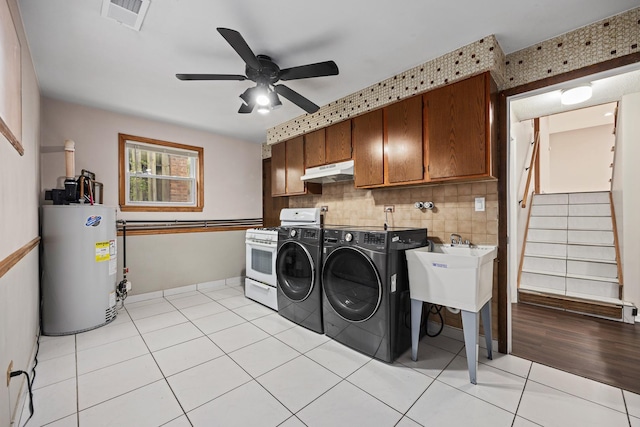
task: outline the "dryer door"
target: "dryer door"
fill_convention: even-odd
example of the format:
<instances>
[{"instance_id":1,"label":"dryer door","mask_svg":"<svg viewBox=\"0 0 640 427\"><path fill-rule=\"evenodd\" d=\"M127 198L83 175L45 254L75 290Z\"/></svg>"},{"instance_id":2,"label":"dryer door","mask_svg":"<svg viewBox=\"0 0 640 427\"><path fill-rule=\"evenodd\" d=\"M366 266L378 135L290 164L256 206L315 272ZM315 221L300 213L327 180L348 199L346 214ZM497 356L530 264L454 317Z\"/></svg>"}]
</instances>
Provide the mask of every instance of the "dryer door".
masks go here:
<instances>
[{"instance_id":1,"label":"dryer door","mask_svg":"<svg viewBox=\"0 0 640 427\"><path fill-rule=\"evenodd\" d=\"M315 282L315 267L311 256L307 249L302 245L294 241L290 241L283 244L278 251L276 262L276 269L278 286L284 295L289 299L295 302L300 302L305 300L312 292Z\"/></svg>"},{"instance_id":2,"label":"dryer door","mask_svg":"<svg viewBox=\"0 0 640 427\"><path fill-rule=\"evenodd\" d=\"M367 320L376 313L382 298L382 286L379 274L371 259L364 253L357 249L349 247L341 247L332 251L326 258L322 272L322 284L324 293L330 305L337 314L344 319L353 322L362 322Z\"/></svg>"}]
</instances>

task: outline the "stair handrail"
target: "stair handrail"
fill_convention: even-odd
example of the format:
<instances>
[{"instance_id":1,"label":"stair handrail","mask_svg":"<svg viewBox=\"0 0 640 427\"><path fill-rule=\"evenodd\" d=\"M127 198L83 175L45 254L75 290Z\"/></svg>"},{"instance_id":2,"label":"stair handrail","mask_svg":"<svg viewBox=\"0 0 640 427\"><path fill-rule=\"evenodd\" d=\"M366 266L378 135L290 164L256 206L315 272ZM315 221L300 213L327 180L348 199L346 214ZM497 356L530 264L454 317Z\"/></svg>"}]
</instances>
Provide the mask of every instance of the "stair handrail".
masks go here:
<instances>
[{"instance_id":1,"label":"stair handrail","mask_svg":"<svg viewBox=\"0 0 640 427\"><path fill-rule=\"evenodd\" d=\"M538 155L540 139L540 133L536 132L534 139L534 144L529 167L528 168L527 180L525 185L523 197L521 201L521 207L525 208L527 204L528 194L537 155Z\"/></svg>"}]
</instances>

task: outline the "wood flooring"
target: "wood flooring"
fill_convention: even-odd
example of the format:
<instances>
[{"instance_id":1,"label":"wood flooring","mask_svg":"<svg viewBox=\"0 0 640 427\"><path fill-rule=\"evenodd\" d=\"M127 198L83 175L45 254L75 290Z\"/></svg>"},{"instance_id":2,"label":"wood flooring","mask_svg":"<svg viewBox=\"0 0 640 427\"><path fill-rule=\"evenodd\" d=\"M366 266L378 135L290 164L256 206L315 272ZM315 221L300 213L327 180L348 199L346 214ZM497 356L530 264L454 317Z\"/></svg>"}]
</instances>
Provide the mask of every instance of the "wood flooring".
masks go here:
<instances>
[{"instance_id":1,"label":"wood flooring","mask_svg":"<svg viewBox=\"0 0 640 427\"><path fill-rule=\"evenodd\" d=\"M640 324L636 325L606 320L558 310L520 303L512 304L512 354L542 364L640 394Z\"/></svg>"}]
</instances>

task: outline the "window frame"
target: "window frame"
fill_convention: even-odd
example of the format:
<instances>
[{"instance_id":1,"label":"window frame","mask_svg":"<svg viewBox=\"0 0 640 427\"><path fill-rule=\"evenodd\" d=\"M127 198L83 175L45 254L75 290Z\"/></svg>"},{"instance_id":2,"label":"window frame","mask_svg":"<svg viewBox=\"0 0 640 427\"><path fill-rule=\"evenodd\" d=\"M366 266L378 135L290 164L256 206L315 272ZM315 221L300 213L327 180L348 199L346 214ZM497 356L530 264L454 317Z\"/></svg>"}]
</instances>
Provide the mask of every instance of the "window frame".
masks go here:
<instances>
[{"instance_id":1,"label":"window frame","mask_svg":"<svg viewBox=\"0 0 640 427\"><path fill-rule=\"evenodd\" d=\"M125 212L202 212L204 207L204 149L200 147L159 140L155 139L125 134L119 133L118 136L119 141L118 146L119 168L119 202L120 210ZM139 142L147 145L172 148L191 151L197 153L195 180L194 204L184 205L162 205L151 203L137 202L134 204L127 204L128 200L127 191L127 179L128 179L126 146L127 142Z\"/></svg>"}]
</instances>

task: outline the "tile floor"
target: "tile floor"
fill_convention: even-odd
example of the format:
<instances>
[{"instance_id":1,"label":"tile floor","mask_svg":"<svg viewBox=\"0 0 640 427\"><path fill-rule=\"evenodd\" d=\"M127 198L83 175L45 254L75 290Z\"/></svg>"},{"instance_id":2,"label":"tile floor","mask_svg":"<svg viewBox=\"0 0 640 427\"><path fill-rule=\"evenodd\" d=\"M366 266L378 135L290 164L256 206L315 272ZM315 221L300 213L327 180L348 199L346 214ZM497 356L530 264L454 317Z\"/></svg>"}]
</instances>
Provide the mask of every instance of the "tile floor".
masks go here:
<instances>
[{"instance_id":1,"label":"tile floor","mask_svg":"<svg viewBox=\"0 0 640 427\"><path fill-rule=\"evenodd\" d=\"M113 323L95 330L66 337L42 337L34 391L35 414L27 426L254 426L417 426L421 425L474 426L640 426L640 396L509 355L497 354L494 361L481 357L477 386L469 383L463 342L443 336L423 339L417 363L406 352L392 365L373 360L325 337L291 323L266 307L245 299L241 286L225 286L213 289L197 290L128 303ZM25 405L22 422L29 416Z\"/></svg>"}]
</instances>

